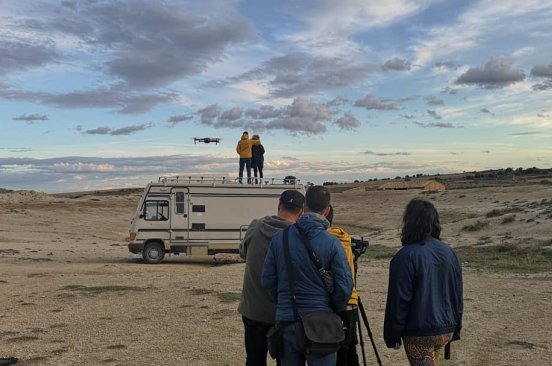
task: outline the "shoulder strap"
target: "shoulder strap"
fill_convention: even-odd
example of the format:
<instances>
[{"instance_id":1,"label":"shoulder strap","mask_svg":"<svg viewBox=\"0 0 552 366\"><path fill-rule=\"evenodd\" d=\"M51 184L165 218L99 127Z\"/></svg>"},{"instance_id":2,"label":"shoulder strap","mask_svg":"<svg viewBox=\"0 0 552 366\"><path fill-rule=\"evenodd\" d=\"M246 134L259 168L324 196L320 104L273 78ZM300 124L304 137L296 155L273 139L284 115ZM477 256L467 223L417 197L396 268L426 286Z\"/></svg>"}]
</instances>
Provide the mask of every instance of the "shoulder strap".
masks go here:
<instances>
[{"instance_id":1,"label":"shoulder strap","mask_svg":"<svg viewBox=\"0 0 552 366\"><path fill-rule=\"evenodd\" d=\"M305 246L307 250L309 256L312 262L317 269L318 270L324 269L312 247L308 238L301 227L296 223L293 225L295 226L300 238L302 242Z\"/></svg>"},{"instance_id":2,"label":"shoulder strap","mask_svg":"<svg viewBox=\"0 0 552 366\"><path fill-rule=\"evenodd\" d=\"M293 272L289 247L289 235L290 225L284 229L283 236L283 241L284 257L286 266L286 270L288 277L288 283L291 297L291 301L293 309L294 317L295 320L299 319L299 317L294 289L294 285Z\"/></svg>"}]
</instances>

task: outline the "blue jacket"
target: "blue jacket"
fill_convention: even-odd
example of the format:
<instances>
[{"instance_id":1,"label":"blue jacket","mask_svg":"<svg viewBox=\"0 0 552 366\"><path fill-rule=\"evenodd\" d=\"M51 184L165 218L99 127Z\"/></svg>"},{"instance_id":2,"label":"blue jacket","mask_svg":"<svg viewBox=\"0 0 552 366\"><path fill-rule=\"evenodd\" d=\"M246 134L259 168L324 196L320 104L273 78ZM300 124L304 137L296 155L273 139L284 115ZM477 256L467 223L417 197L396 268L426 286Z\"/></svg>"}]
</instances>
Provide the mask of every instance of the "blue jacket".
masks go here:
<instances>
[{"instance_id":1,"label":"blue jacket","mask_svg":"<svg viewBox=\"0 0 552 366\"><path fill-rule=\"evenodd\" d=\"M422 243L406 245L391 259L387 301L384 326L384 338L387 346L391 348L397 343L401 343L401 336L424 336L444 334L454 332L453 340L460 340L460 332L462 325L463 301L463 287L461 266L456 254L450 246L436 239L431 238Z\"/></svg>"},{"instance_id":2,"label":"blue jacket","mask_svg":"<svg viewBox=\"0 0 552 366\"><path fill-rule=\"evenodd\" d=\"M331 295L327 293L321 278L310 258L306 248L299 237L295 227L291 226L289 232L289 245L294 277L294 285L297 305L299 314L320 310L338 310L344 308L352 293L353 285L351 270L341 243L333 236L326 231L329 223L323 216L310 212L301 216L297 222L306 234L314 251L319 259L323 267L333 272L335 281L335 290ZM283 231L279 231L272 239L264 264L262 276L262 286L276 302L276 321L294 321L283 247Z\"/></svg>"}]
</instances>

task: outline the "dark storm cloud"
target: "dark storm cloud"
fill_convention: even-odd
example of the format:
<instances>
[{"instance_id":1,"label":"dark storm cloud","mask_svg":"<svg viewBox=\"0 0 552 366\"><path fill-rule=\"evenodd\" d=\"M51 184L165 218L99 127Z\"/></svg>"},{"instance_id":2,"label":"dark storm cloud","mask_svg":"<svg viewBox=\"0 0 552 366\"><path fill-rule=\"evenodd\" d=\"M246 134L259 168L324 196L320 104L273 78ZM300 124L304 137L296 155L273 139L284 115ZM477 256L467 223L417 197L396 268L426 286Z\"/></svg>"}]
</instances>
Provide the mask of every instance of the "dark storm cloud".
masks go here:
<instances>
[{"instance_id":1,"label":"dark storm cloud","mask_svg":"<svg viewBox=\"0 0 552 366\"><path fill-rule=\"evenodd\" d=\"M400 104L393 100L385 98L379 98L368 93L364 98L359 99L354 102L354 106L358 107L362 107L368 110L382 110L387 111L396 110L400 109Z\"/></svg>"},{"instance_id":2,"label":"dark storm cloud","mask_svg":"<svg viewBox=\"0 0 552 366\"><path fill-rule=\"evenodd\" d=\"M12 120L30 122L30 123L38 121L43 121L48 120L48 116L43 114L23 114L23 115L16 117L12 118Z\"/></svg>"},{"instance_id":3,"label":"dark storm cloud","mask_svg":"<svg viewBox=\"0 0 552 366\"><path fill-rule=\"evenodd\" d=\"M415 122L412 123L423 128L457 128L457 127L450 123L446 122L425 123L415 121Z\"/></svg>"},{"instance_id":4,"label":"dark storm cloud","mask_svg":"<svg viewBox=\"0 0 552 366\"><path fill-rule=\"evenodd\" d=\"M236 76L210 82L208 86L215 87L232 84L248 80L261 80L268 79L268 85L271 96L286 97L303 96L322 91L334 89L353 85L365 79L371 74L379 70L382 66L371 63L360 63L350 59L335 57L325 57L301 52L297 52L273 58L263 63L259 67Z\"/></svg>"},{"instance_id":5,"label":"dark storm cloud","mask_svg":"<svg viewBox=\"0 0 552 366\"><path fill-rule=\"evenodd\" d=\"M412 65L411 64L408 60L398 58L394 58L384 62L381 67L383 71L405 71L410 70Z\"/></svg>"},{"instance_id":6,"label":"dark storm cloud","mask_svg":"<svg viewBox=\"0 0 552 366\"><path fill-rule=\"evenodd\" d=\"M352 130L356 129L361 126L361 124L359 120L351 113L350 112L346 112L343 116L336 120L335 123L340 129L345 130Z\"/></svg>"},{"instance_id":7,"label":"dark storm cloud","mask_svg":"<svg viewBox=\"0 0 552 366\"><path fill-rule=\"evenodd\" d=\"M189 115L174 115L169 118L167 122L168 122L174 125L179 123L193 119L193 116Z\"/></svg>"},{"instance_id":8,"label":"dark storm cloud","mask_svg":"<svg viewBox=\"0 0 552 366\"><path fill-rule=\"evenodd\" d=\"M128 135L147 129L153 126L150 124L142 124L138 125L131 125L116 129L113 129L109 127L100 127L82 132L83 134L96 135L108 135L115 136L124 135Z\"/></svg>"},{"instance_id":9,"label":"dark storm cloud","mask_svg":"<svg viewBox=\"0 0 552 366\"><path fill-rule=\"evenodd\" d=\"M499 88L521 81L525 80L525 75L523 71L518 69L513 68L513 59L508 57L493 57L489 62L485 64L483 68L471 68L463 74L459 76L455 83L455 84L474 85L488 89Z\"/></svg>"},{"instance_id":10,"label":"dark storm cloud","mask_svg":"<svg viewBox=\"0 0 552 366\"><path fill-rule=\"evenodd\" d=\"M36 41L32 42L27 42L15 40L4 39L0 38L0 75L4 75L28 69L42 66L58 59L59 56L54 44L51 42L44 42L40 43Z\"/></svg>"},{"instance_id":11,"label":"dark storm cloud","mask_svg":"<svg viewBox=\"0 0 552 366\"><path fill-rule=\"evenodd\" d=\"M427 110L427 114L431 117L438 120L442 119L442 116L438 114L435 110Z\"/></svg>"},{"instance_id":12,"label":"dark storm cloud","mask_svg":"<svg viewBox=\"0 0 552 366\"><path fill-rule=\"evenodd\" d=\"M436 106L440 105L444 105L444 101L441 99L434 96L429 96L431 97L427 97L426 100L428 105Z\"/></svg>"},{"instance_id":13,"label":"dark storm cloud","mask_svg":"<svg viewBox=\"0 0 552 366\"><path fill-rule=\"evenodd\" d=\"M369 150L366 151L362 153L367 155L382 156L380 157L389 156L408 156L412 154L408 152L399 152L383 153L379 153Z\"/></svg>"}]
</instances>

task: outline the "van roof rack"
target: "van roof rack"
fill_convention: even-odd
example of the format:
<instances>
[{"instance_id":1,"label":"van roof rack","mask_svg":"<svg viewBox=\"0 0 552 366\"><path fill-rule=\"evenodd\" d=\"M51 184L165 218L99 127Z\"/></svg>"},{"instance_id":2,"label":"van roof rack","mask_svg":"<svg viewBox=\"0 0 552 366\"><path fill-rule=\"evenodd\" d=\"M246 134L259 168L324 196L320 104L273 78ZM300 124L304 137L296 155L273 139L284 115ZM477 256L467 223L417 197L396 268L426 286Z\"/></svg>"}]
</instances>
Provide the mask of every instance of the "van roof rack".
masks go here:
<instances>
[{"instance_id":1,"label":"van roof rack","mask_svg":"<svg viewBox=\"0 0 552 366\"><path fill-rule=\"evenodd\" d=\"M207 175L203 176L199 175L178 175L174 176L160 176L158 179L158 183L169 184L173 183L190 184L203 184L207 185L228 184L240 184L240 179L239 177L234 178L226 176ZM242 177L241 181L245 184L249 186L282 185L300 185L300 179L288 176L284 178L259 178L255 179L254 177L250 178ZM248 179L251 181L248 183Z\"/></svg>"}]
</instances>

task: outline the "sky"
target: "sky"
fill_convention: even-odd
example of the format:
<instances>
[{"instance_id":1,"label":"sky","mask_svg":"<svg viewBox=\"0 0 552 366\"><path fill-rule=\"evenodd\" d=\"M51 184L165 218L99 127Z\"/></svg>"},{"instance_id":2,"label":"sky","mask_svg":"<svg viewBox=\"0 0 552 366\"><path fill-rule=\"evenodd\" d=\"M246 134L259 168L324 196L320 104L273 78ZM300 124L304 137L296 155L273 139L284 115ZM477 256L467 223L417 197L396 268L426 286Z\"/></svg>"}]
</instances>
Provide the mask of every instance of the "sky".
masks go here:
<instances>
[{"instance_id":1,"label":"sky","mask_svg":"<svg viewBox=\"0 0 552 366\"><path fill-rule=\"evenodd\" d=\"M455 1L435 0L291 0L115 1L97 0L1 0L0 11L0 188L62 192L142 186L164 175L238 175L238 158L235 147L243 131L260 135L265 152L265 177L296 176L304 182L348 181L409 175L447 173L511 167L552 168L552 2L548 0ZM221 137L220 144L194 144L194 137Z\"/></svg>"}]
</instances>

